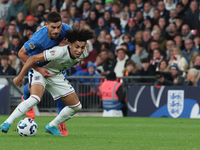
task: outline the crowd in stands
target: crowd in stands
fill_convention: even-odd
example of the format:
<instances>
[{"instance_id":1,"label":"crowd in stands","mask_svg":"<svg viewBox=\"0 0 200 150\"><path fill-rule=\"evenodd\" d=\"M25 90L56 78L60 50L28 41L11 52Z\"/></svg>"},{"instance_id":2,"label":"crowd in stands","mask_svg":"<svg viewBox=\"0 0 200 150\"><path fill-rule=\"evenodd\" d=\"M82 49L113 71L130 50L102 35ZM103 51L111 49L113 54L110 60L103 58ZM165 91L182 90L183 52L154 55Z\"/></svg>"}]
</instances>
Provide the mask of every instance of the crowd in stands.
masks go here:
<instances>
[{"instance_id":1,"label":"crowd in stands","mask_svg":"<svg viewBox=\"0 0 200 150\"><path fill-rule=\"evenodd\" d=\"M130 76L156 76L158 80L158 85L199 85L200 53L200 2L193 0L38 0L0 0L0 52L1 62L0 75L17 75L20 71L23 65L18 57L17 53L26 41L30 39L34 32L45 26L46 17L49 12L54 11L60 12L63 22L73 27L73 25L94 30L96 35L96 39L90 39L86 45L89 55L78 64L67 70L68 75L79 76L105 76L110 72L114 71L117 77ZM148 80L140 79L144 82L148 82ZM93 82L100 82L97 79ZM83 82L89 82L84 80Z\"/></svg>"}]
</instances>

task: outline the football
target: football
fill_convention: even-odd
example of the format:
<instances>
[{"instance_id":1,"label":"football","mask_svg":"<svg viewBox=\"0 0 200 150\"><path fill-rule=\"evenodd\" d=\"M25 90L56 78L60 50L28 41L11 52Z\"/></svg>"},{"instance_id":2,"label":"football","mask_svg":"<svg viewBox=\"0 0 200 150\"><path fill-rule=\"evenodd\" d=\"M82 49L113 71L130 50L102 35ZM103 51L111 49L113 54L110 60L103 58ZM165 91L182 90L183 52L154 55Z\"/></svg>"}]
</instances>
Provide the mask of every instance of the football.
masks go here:
<instances>
[{"instance_id":1,"label":"football","mask_svg":"<svg viewBox=\"0 0 200 150\"><path fill-rule=\"evenodd\" d=\"M37 132L38 127L37 124L33 119L29 118L25 118L21 119L17 125L17 132L18 132L20 136L34 136Z\"/></svg>"}]
</instances>

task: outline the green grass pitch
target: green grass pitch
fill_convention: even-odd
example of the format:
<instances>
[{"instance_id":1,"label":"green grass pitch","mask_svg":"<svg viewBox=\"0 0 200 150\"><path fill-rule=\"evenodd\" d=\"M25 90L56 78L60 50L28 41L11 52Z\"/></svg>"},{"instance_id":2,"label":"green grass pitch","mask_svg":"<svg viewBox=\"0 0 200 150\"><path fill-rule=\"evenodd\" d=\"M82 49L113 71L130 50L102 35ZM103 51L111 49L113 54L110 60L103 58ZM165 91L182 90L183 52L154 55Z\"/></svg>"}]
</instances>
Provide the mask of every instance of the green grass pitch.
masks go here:
<instances>
[{"instance_id":1,"label":"green grass pitch","mask_svg":"<svg viewBox=\"0 0 200 150\"><path fill-rule=\"evenodd\" d=\"M59 137L53 136L45 132L45 128L46 124L50 122L54 117L48 116L41 116L34 118L38 125L38 130L37 134L33 137L23 137L19 136L16 130L16 127L19 120L26 116L23 116L18 119L12 124L8 134L0 133L0 150L65 150L63 149L72 150L169 150L167 149L176 150L200 150L200 119L186 119L158 118L150 118L128 117L120 118L86 117L75 117L68 121L66 123L69 135L65 137ZM9 116L0 116L0 123L1 123Z\"/></svg>"}]
</instances>

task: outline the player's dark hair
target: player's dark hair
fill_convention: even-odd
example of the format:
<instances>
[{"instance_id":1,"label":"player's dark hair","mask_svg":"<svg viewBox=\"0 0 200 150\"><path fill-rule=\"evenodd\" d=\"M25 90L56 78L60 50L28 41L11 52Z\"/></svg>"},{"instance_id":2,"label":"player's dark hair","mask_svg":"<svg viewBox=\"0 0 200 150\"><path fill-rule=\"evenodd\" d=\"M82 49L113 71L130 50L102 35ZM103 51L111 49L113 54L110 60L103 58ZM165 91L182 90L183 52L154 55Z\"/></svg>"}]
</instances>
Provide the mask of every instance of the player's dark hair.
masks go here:
<instances>
[{"instance_id":1,"label":"player's dark hair","mask_svg":"<svg viewBox=\"0 0 200 150\"><path fill-rule=\"evenodd\" d=\"M61 21L62 21L60 14L57 12L50 12L47 17L47 23L55 23Z\"/></svg>"},{"instance_id":2,"label":"player's dark hair","mask_svg":"<svg viewBox=\"0 0 200 150\"><path fill-rule=\"evenodd\" d=\"M72 30L68 31L67 34L66 38L67 38L70 43L76 43L74 42L79 41L86 42L87 40L95 38L95 34L93 30L83 28L79 28L79 27L74 26L73 25Z\"/></svg>"}]
</instances>

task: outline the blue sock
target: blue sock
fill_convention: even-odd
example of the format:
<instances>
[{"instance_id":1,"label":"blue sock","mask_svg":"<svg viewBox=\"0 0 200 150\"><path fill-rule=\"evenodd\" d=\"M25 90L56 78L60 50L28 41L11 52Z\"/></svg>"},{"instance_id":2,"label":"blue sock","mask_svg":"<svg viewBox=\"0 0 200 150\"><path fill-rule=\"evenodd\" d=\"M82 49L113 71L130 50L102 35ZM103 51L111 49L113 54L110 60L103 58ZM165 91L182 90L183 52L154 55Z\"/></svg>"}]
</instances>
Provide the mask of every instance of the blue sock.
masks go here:
<instances>
[{"instance_id":1,"label":"blue sock","mask_svg":"<svg viewBox=\"0 0 200 150\"><path fill-rule=\"evenodd\" d=\"M58 108L58 115L60 112L66 105L64 102L59 99L57 101L56 99L56 103Z\"/></svg>"},{"instance_id":2,"label":"blue sock","mask_svg":"<svg viewBox=\"0 0 200 150\"><path fill-rule=\"evenodd\" d=\"M28 88L28 82L24 87L23 95L24 93L23 99L25 100L29 98L30 94L30 92Z\"/></svg>"}]
</instances>

